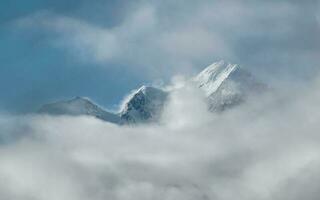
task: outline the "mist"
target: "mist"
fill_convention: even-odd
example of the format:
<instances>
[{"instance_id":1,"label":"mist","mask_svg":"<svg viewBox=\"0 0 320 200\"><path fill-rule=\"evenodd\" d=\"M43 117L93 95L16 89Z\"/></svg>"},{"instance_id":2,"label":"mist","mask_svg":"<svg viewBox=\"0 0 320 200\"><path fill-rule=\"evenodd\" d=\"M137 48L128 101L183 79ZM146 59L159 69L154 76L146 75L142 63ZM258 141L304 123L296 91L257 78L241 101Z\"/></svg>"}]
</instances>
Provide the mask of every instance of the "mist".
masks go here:
<instances>
[{"instance_id":1,"label":"mist","mask_svg":"<svg viewBox=\"0 0 320 200\"><path fill-rule=\"evenodd\" d=\"M283 200L318 199L320 186L320 165L319 124L320 115L318 103L320 99L320 81L313 81L311 85L292 88L285 91L274 90L262 96L254 97L241 106L219 114L208 113L204 99L197 89L191 86L178 89L170 95L160 123L134 126L119 126L90 117L53 116L45 115L18 115L2 114L0 118L0 195L3 200L83 200L87 199L98 200L106 199L123 200L176 200L201 199L228 200L232 199L251 200Z\"/></svg>"}]
</instances>

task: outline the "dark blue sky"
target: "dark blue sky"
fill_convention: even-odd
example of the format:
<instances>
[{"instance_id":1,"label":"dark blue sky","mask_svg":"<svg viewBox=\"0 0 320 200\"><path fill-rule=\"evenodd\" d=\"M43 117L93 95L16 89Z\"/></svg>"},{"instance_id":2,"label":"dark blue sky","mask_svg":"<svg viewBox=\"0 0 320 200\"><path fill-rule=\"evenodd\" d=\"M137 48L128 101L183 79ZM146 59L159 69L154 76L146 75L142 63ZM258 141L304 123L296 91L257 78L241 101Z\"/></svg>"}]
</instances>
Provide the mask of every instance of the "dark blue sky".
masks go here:
<instances>
[{"instance_id":1,"label":"dark blue sky","mask_svg":"<svg viewBox=\"0 0 320 200\"><path fill-rule=\"evenodd\" d=\"M319 2L315 0L302 1L286 0L257 1L237 0L224 1L206 0L201 1L139 0L57 0L53 1L41 0L20 1L16 0L1 0L0 5L0 109L11 112L26 112L35 110L43 103L75 96L87 96L104 106L113 110L127 93L145 83L157 82L162 79L166 82L174 74L189 74L197 72L207 65L220 59L243 65L260 78L274 85L280 84L289 85L308 80L319 70L320 54Z\"/></svg>"}]
</instances>

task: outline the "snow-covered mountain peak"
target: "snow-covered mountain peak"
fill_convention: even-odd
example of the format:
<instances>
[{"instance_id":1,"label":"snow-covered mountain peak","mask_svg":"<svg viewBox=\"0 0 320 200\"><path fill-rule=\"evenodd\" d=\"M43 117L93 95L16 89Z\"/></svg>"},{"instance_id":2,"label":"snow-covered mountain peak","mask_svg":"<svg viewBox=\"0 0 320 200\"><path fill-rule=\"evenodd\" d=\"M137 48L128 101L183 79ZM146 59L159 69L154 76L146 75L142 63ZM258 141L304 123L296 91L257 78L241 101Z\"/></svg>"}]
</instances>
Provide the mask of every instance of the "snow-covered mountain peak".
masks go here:
<instances>
[{"instance_id":1,"label":"snow-covered mountain peak","mask_svg":"<svg viewBox=\"0 0 320 200\"><path fill-rule=\"evenodd\" d=\"M212 111L221 111L244 102L248 97L259 93L265 91L267 87L256 79L251 73L242 68L236 64L231 64L224 61L220 61L212 64L206 68L196 76L193 79L197 86L203 90L208 98L209 108Z\"/></svg>"},{"instance_id":2,"label":"snow-covered mountain peak","mask_svg":"<svg viewBox=\"0 0 320 200\"><path fill-rule=\"evenodd\" d=\"M223 82L223 81L227 79L231 73L239 69L239 66L235 64L231 64L226 62L222 60L222 61L217 62L212 64L199 73L193 80L197 83L200 88L204 90L207 96L209 96L217 90Z\"/></svg>"},{"instance_id":3,"label":"snow-covered mountain peak","mask_svg":"<svg viewBox=\"0 0 320 200\"><path fill-rule=\"evenodd\" d=\"M38 112L41 113L57 115L74 115L72 116L86 115L93 116L109 122L118 123L120 120L119 116L116 115L105 110L96 104L92 102L89 98L85 97L75 97L71 99L63 101L59 101L52 103L43 105L39 110Z\"/></svg>"},{"instance_id":4,"label":"snow-covered mountain peak","mask_svg":"<svg viewBox=\"0 0 320 200\"><path fill-rule=\"evenodd\" d=\"M152 93L157 93L160 89L154 87L143 85L141 87L132 91L124 100L122 104L122 106L120 106L120 113L122 113L127 109L128 105L130 102L131 101L139 96L145 96L152 95Z\"/></svg>"},{"instance_id":5,"label":"snow-covered mountain peak","mask_svg":"<svg viewBox=\"0 0 320 200\"><path fill-rule=\"evenodd\" d=\"M121 124L149 122L156 122L160 117L163 110L167 103L168 97L173 90L185 87L189 84L194 84L204 92L207 98L208 108L211 112L222 111L231 108L247 100L248 98L266 90L268 88L262 83L261 83L249 72L237 65L223 61L219 61L210 65L190 80L182 84L178 88L166 90L159 88L144 85L139 88L126 97L118 113L112 113L105 110L86 97L76 97L69 100L61 101L49 104L43 105L39 111L41 113L60 115L87 115L92 116L114 123Z\"/></svg>"},{"instance_id":6,"label":"snow-covered mountain peak","mask_svg":"<svg viewBox=\"0 0 320 200\"><path fill-rule=\"evenodd\" d=\"M83 97L77 96L73 98L65 102L67 102L71 104L95 104L90 100L91 99L87 97Z\"/></svg>"},{"instance_id":7,"label":"snow-covered mountain peak","mask_svg":"<svg viewBox=\"0 0 320 200\"><path fill-rule=\"evenodd\" d=\"M129 122L152 121L156 120L158 118L167 97L167 93L160 89L154 87L148 86L142 86L137 90L130 95L129 96L124 103L124 104L120 113L120 116L123 121Z\"/></svg>"},{"instance_id":8,"label":"snow-covered mountain peak","mask_svg":"<svg viewBox=\"0 0 320 200\"><path fill-rule=\"evenodd\" d=\"M71 99L63 101L59 101L52 103L44 105L40 108L40 112L56 112L58 115L61 111L61 113L66 112L69 114L75 114L84 113L88 112L92 110L97 110L95 109L99 107L92 102L91 102L89 98L77 96Z\"/></svg>"},{"instance_id":9,"label":"snow-covered mountain peak","mask_svg":"<svg viewBox=\"0 0 320 200\"><path fill-rule=\"evenodd\" d=\"M151 92L159 89L150 86L142 85L136 92L135 94L140 93L146 94L149 93L153 93Z\"/></svg>"}]
</instances>

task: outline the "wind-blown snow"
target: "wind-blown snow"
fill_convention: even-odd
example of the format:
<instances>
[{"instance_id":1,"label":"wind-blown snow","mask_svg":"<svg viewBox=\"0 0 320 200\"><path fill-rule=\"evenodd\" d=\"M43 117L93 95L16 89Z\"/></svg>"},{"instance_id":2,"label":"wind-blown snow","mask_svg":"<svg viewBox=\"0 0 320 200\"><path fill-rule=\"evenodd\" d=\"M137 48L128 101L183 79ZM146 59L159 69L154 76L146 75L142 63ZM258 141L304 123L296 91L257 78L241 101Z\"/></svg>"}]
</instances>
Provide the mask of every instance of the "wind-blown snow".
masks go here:
<instances>
[{"instance_id":1,"label":"wind-blown snow","mask_svg":"<svg viewBox=\"0 0 320 200\"><path fill-rule=\"evenodd\" d=\"M258 94L263 93L267 91L267 86L255 79L253 75L238 65L228 63L224 61L220 61L212 64L205 69L198 75L193 79L197 86L202 89L207 97L208 101L209 109L214 112L226 110L238 105L246 101L250 98Z\"/></svg>"},{"instance_id":2,"label":"wind-blown snow","mask_svg":"<svg viewBox=\"0 0 320 200\"><path fill-rule=\"evenodd\" d=\"M207 96L209 96L215 92L217 91L217 90L221 85L238 66L239 65L226 63L225 61L222 61L214 63L206 68L198 75L193 79L196 81L200 88L204 90Z\"/></svg>"}]
</instances>

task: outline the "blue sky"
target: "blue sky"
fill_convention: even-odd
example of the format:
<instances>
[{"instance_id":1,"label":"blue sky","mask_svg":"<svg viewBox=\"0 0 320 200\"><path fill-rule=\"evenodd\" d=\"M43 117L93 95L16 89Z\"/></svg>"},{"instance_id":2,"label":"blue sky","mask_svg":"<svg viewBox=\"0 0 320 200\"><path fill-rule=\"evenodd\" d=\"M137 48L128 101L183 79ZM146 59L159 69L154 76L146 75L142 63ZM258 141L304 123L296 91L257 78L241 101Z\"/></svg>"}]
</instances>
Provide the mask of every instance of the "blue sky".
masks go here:
<instances>
[{"instance_id":1,"label":"blue sky","mask_svg":"<svg viewBox=\"0 0 320 200\"><path fill-rule=\"evenodd\" d=\"M115 1L105 0L90 1L86 0L58 0L54 1L38 0L23 1L3 0L0 3L0 91L0 109L12 112L28 112L36 109L42 104L49 101L77 96L88 96L107 108L114 109L124 95L142 84L156 82L162 79L166 83L174 74L192 74L214 61L222 59L243 65L260 78L272 85L290 85L297 81L302 82L310 80L318 69L320 48L319 5L317 0L297 1L292 0L252 1L243 0L217 1L212 0L194 1L173 1L119 0Z\"/></svg>"},{"instance_id":2,"label":"blue sky","mask_svg":"<svg viewBox=\"0 0 320 200\"><path fill-rule=\"evenodd\" d=\"M57 99L68 98L74 96L89 96L106 107L113 108L118 102L127 92L136 87L144 81L144 77L140 75L129 72L118 67L114 67L106 69L94 63L85 63L79 62L73 57L66 55L65 51L48 44L48 36L40 31L24 30L17 28L15 24L17 20L37 12L43 10L81 17L92 17L92 21L99 20L99 16L95 18L93 13L86 15L80 10L87 3L83 1L41 1L34 0L30 1L0 1L0 17L1 27L0 38L0 59L2 62L0 69L0 83L1 87L0 102L2 109L9 111L15 111L22 112L34 110L43 103ZM121 66L121 63L106 62L102 65L114 65ZM105 10L111 9L116 3L110 2L110 6ZM109 22L106 23L112 23L113 18L108 16Z\"/></svg>"}]
</instances>

